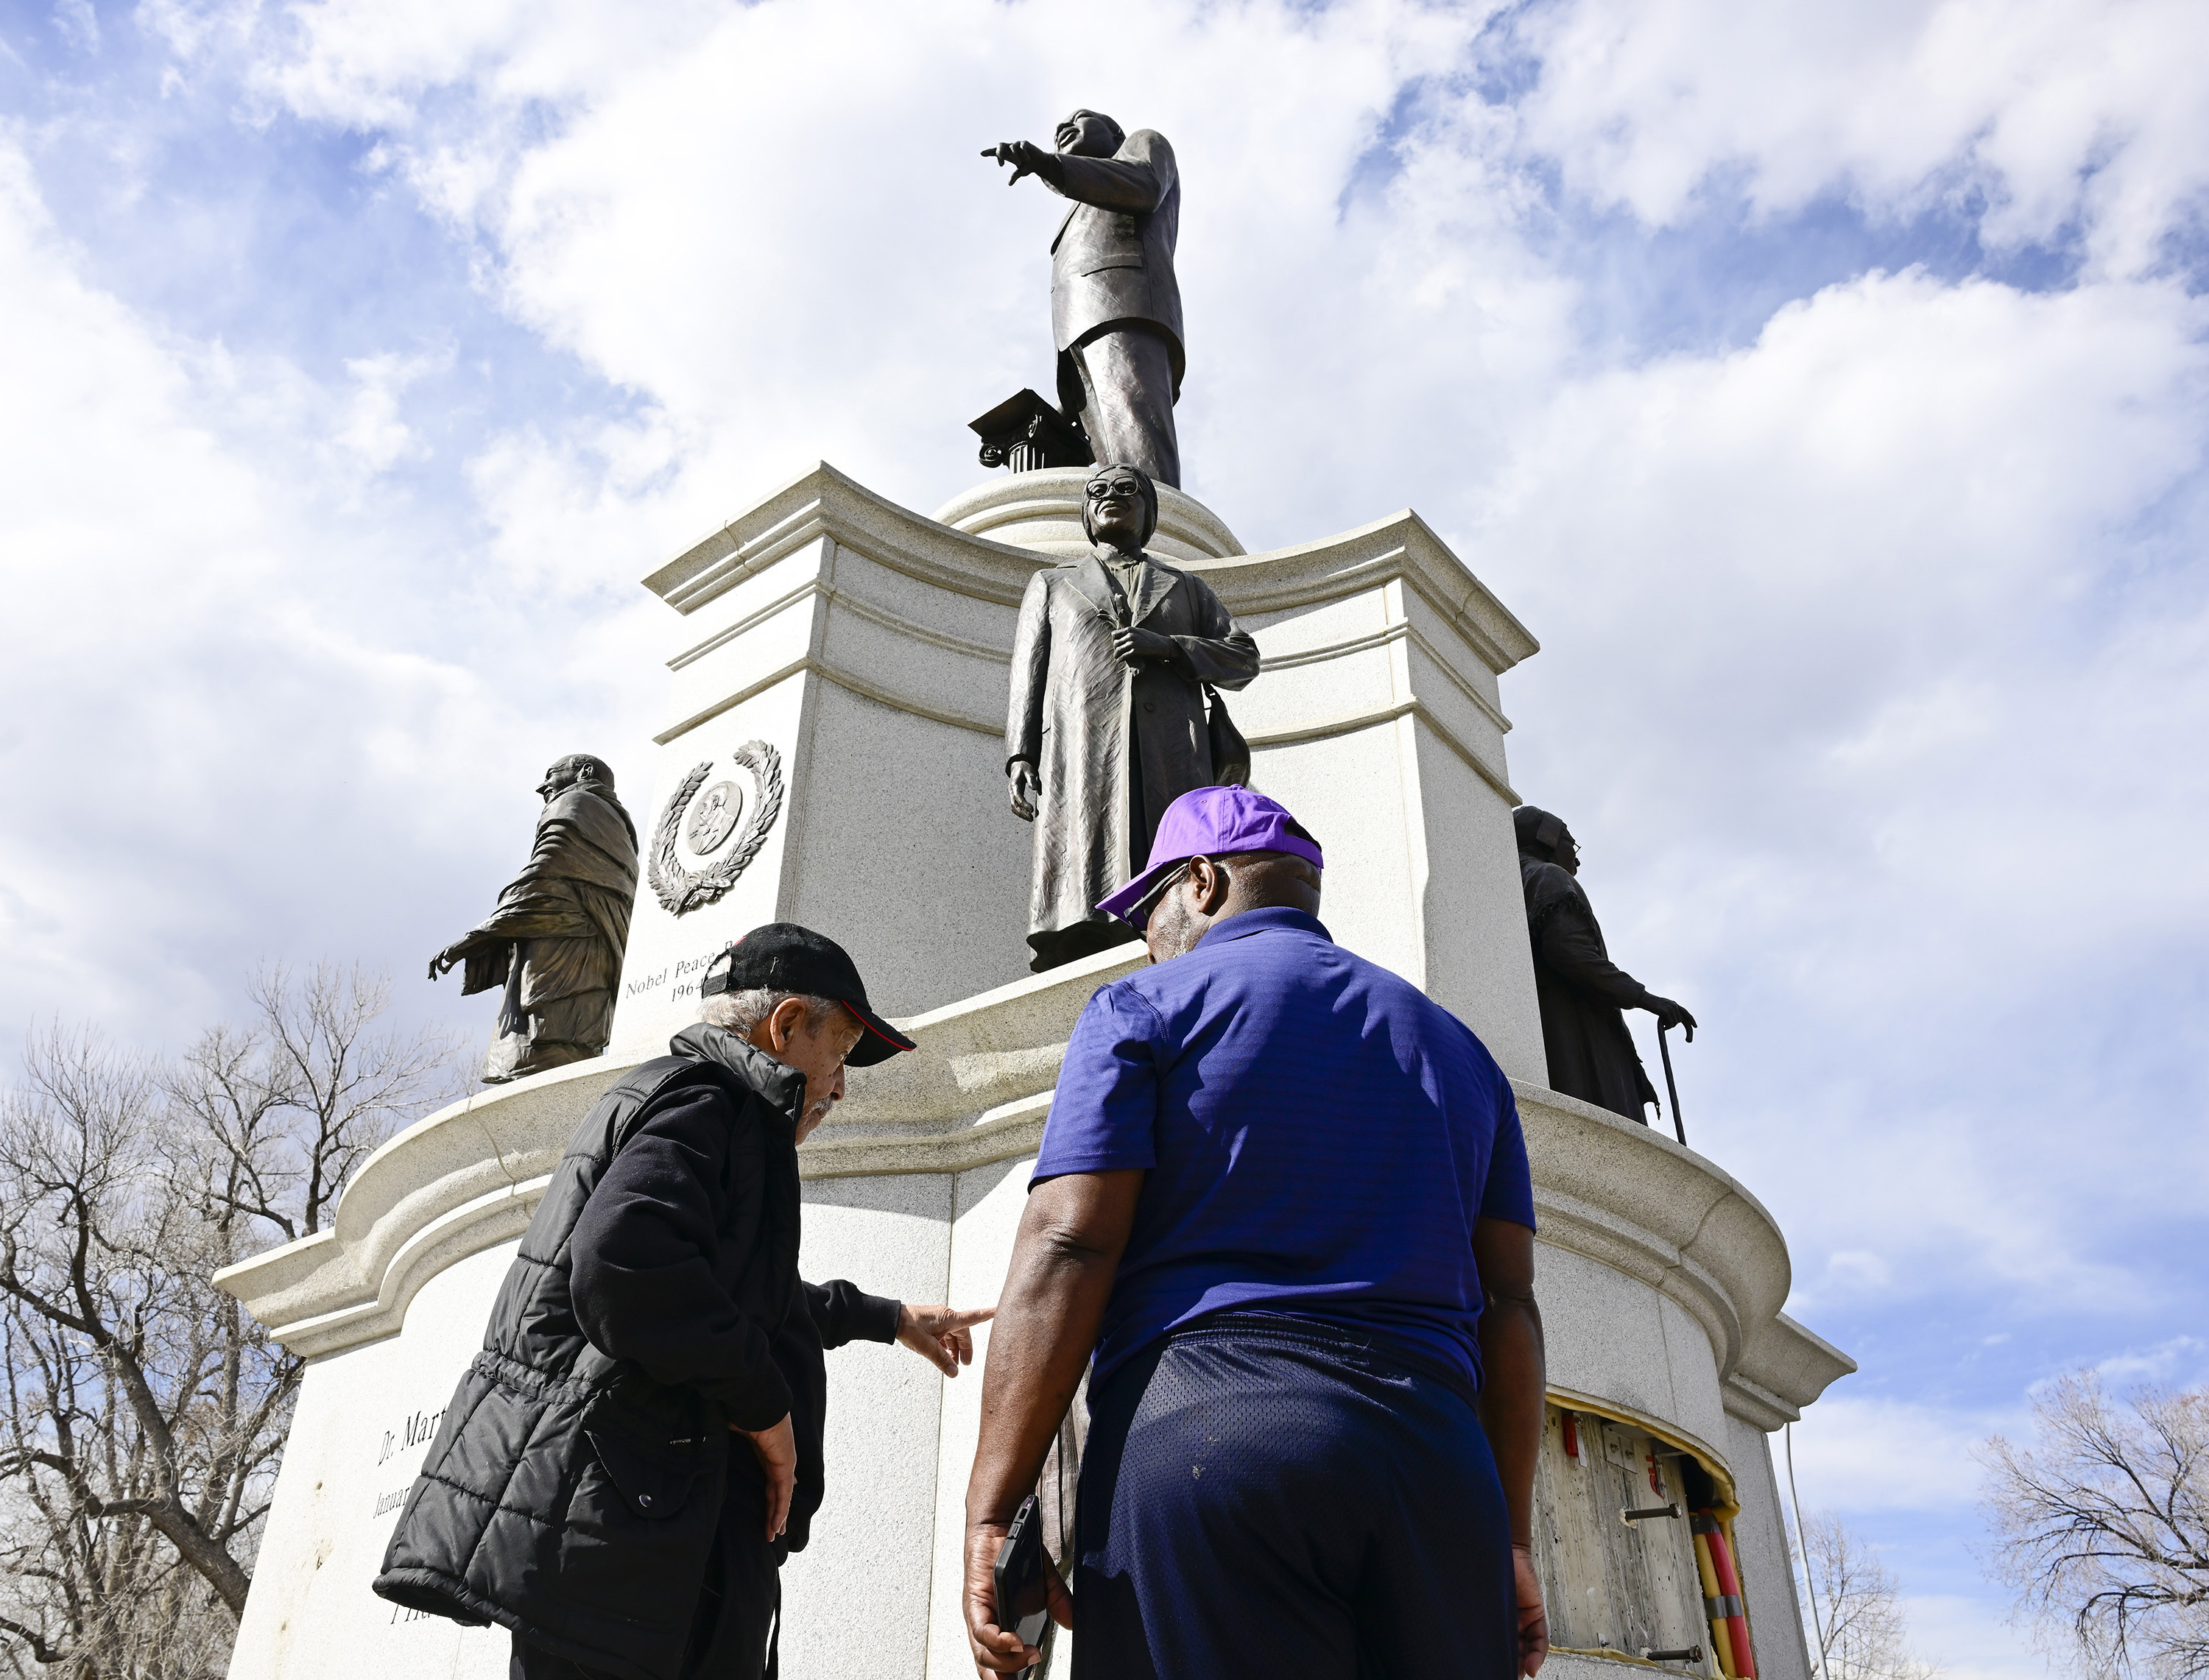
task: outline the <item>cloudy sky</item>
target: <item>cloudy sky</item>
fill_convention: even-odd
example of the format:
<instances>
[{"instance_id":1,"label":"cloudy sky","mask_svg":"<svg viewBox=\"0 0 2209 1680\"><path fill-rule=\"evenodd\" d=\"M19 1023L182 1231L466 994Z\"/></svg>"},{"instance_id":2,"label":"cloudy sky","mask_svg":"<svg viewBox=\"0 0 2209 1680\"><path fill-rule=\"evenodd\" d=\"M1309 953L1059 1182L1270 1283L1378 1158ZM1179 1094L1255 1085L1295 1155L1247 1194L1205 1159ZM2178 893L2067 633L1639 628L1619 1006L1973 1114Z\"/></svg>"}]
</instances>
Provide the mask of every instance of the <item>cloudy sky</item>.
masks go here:
<instances>
[{"instance_id":1,"label":"cloudy sky","mask_svg":"<svg viewBox=\"0 0 2209 1680\"><path fill-rule=\"evenodd\" d=\"M1169 135L1183 166L1189 483L1254 549L1305 540L1416 506L1544 642L1506 687L1515 782L1573 822L1614 950L1706 1025L1678 1056L1694 1141L1766 1199L1794 1244L1797 1314L1863 1362L1797 1432L1804 1493L1873 1538L1908 1587L1919 1651L1966 1677L2040 1671L1976 1563L1975 1442L2022 1419L2034 1384L2081 1364L2166 1382L2203 1375L2209 811L2209 70L2188 0L1563 0L1496 8L1402 4L579 3L579 0L0 0L0 1034L59 1013L158 1045L235 1009L257 957L360 956L394 972L404 1009L484 1033L489 1007L418 980L427 954L471 924L521 853L542 765L577 747L642 765L665 611L635 586L646 568L818 458L924 511L978 479L964 418L1047 372L1048 195L1007 190L977 151L1088 104Z\"/></svg>"}]
</instances>

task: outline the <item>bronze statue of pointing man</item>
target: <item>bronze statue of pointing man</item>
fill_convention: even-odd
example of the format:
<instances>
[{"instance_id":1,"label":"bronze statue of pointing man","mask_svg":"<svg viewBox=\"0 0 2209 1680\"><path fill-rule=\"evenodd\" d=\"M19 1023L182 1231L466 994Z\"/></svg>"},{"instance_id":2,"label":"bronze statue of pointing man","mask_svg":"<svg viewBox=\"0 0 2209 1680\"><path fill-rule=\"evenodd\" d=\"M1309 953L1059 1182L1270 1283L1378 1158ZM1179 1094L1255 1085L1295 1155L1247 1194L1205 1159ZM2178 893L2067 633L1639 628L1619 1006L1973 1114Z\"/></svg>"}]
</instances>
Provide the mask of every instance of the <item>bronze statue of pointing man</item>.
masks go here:
<instances>
[{"instance_id":1,"label":"bronze statue of pointing man","mask_svg":"<svg viewBox=\"0 0 2209 1680\"><path fill-rule=\"evenodd\" d=\"M1052 309L1060 406L1070 418L1078 416L1096 461L1139 467L1153 481L1179 489L1181 476L1174 413L1185 366L1182 310L1174 264L1181 196L1174 154L1165 136L1147 129L1128 135L1112 117L1079 109L1056 127L1054 152L1026 141L1001 142L981 154L1013 166L1009 184L1032 173L1072 204L1052 244Z\"/></svg>"}]
</instances>

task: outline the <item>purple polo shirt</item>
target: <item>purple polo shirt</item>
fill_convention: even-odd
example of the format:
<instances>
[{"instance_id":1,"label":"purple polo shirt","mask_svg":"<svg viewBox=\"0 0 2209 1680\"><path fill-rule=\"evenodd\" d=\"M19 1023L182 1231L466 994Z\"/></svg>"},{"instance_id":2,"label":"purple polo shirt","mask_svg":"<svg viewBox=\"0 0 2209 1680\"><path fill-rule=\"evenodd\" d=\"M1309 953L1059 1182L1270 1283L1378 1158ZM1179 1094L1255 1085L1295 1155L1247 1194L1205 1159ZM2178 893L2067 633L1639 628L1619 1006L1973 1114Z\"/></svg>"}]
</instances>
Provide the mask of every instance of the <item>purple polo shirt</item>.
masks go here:
<instances>
[{"instance_id":1,"label":"purple polo shirt","mask_svg":"<svg viewBox=\"0 0 2209 1680\"><path fill-rule=\"evenodd\" d=\"M1095 1351L1095 1381L1171 1330L1222 1309L1280 1313L1345 1327L1479 1381L1478 1321L1484 1298L1472 1250L1473 1225L1484 1216L1535 1225L1527 1159L1511 1087L1487 1050L1465 1025L1400 977L1337 947L1315 917L1271 907L1220 921L1189 953L1100 988L1072 1033L1031 1184L1066 1173L1140 1168L1147 1173Z\"/></svg>"}]
</instances>

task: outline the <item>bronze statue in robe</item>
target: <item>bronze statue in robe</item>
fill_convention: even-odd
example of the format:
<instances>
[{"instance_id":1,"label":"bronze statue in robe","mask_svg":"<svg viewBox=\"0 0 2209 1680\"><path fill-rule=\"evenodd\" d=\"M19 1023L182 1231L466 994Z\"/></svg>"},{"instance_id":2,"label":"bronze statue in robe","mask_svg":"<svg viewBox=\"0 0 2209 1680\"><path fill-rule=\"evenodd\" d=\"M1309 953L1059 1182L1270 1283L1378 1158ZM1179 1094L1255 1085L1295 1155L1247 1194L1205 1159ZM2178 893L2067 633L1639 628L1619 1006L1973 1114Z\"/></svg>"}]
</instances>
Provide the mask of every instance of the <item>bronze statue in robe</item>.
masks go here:
<instances>
[{"instance_id":1,"label":"bronze statue in robe","mask_svg":"<svg viewBox=\"0 0 2209 1680\"><path fill-rule=\"evenodd\" d=\"M483 1077L485 1083L505 1082L599 1054L610 1039L615 998L638 881L638 845L634 824L615 793L612 771L597 757L575 754L556 762L538 790L545 801L531 858L485 922L430 960L430 978L465 963L463 996L503 987L502 1005Z\"/></svg>"},{"instance_id":2,"label":"bronze statue in robe","mask_svg":"<svg viewBox=\"0 0 2209 1680\"><path fill-rule=\"evenodd\" d=\"M1181 475L1174 411L1185 370L1182 307L1174 264L1181 197L1175 154L1164 136L1147 129L1129 135L1110 117L1079 109L1056 127L1053 152L1027 142L1002 142L982 154L1013 166L1012 183L1032 172L1072 204L1052 243L1052 315L1061 408L1068 418L1079 418L1096 461L1135 465L1157 482L1179 488Z\"/></svg>"},{"instance_id":3,"label":"bronze statue in robe","mask_svg":"<svg viewBox=\"0 0 2209 1680\"><path fill-rule=\"evenodd\" d=\"M1662 1026L1695 1025L1694 1017L1676 1002L1655 995L1610 961L1589 900L1576 878L1580 860L1576 842L1561 820L1538 808L1521 806L1514 812L1550 1088L1646 1124L1645 1105L1658 1101L1623 1019L1623 1009L1643 1009L1657 1015Z\"/></svg>"},{"instance_id":4,"label":"bronze statue in robe","mask_svg":"<svg viewBox=\"0 0 2209 1680\"><path fill-rule=\"evenodd\" d=\"M1024 593L1014 647L1005 750L1012 810L1035 826L1029 934L1032 969L1038 972L1137 936L1133 928L1094 907L1145 867L1159 820L1172 801L1194 788L1217 784L1206 689L1243 689L1259 671L1259 650L1203 581L1142 551L1157 525L1157 489L1140 469L1120 465L1099 467L1087 482L1083 520L1093 551L1075 562L1037 570Z\"/></svg>"}]
</instances>

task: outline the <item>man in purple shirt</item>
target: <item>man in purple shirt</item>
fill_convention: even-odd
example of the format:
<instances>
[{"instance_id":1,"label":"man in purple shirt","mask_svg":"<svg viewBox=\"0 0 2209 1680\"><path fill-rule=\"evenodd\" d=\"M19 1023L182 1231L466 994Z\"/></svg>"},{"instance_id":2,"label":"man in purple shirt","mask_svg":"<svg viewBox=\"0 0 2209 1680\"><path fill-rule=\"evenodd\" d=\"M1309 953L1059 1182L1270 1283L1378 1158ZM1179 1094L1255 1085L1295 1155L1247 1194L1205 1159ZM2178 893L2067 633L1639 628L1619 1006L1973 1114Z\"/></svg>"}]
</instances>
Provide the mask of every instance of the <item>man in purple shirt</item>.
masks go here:
<instances>
[{"instance_id":1,"label":"man in purple shirt","mask_svg":"<svg viewBox=\"0 0 2209 1680\"><path fill-rule=\"evenodd\" d=\"M1141 928L1154 966L1098 991L1070 1039L990 1342L979 1444L968 1494L965 1607L972 1655L983 1673L1018 1671L1037 1654L998 1623L990 1568L1088 1365L1091 1430L1080 1478L1074 1593L1055 1591L1054 1615L1076 1630L1075 1676L1197 1680L1243 1674L1338 1679L1387 1672L1502 1680L1539 1668L1548 1636L1528 1545L1544 1388L1540 1322L1532 1292L1532 1205L1525 1147L1508 1081L1472 1033L1405 980L1335 946L1319 919L1321 851L1283 807L1242 787L1187 793L1165 814L1146 872L1101 906Z\"/></svg>"}]
</instances>

